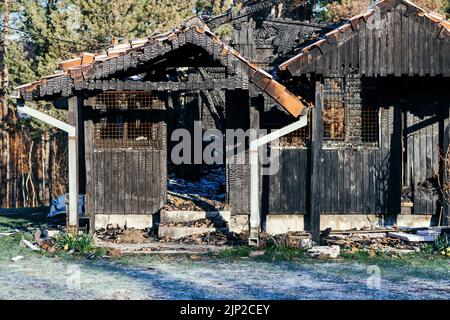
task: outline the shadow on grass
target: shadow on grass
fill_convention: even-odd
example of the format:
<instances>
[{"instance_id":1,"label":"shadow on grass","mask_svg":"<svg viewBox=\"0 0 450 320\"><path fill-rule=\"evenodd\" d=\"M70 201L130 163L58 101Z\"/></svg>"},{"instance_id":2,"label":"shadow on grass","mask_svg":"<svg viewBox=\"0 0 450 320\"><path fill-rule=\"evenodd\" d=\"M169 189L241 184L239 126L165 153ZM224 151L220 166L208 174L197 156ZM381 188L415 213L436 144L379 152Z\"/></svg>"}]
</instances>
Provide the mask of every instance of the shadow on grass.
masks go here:
<instances>
[{"instance_id":1,"label":"shadow on grass","mask_svg":"<svg viewBox=\"0 0 450 320\"><path fill-rule=\"evenodd\" d=\"M47 215L49 211L49 207L38 207L36 208L30 208L8 209L0 209L0 231L10 231L16 229L23 231L31 227L32 228L38 227L42 225L65 225L65 216L49 218L48 219Z\"/></svg>"}]
</instances>

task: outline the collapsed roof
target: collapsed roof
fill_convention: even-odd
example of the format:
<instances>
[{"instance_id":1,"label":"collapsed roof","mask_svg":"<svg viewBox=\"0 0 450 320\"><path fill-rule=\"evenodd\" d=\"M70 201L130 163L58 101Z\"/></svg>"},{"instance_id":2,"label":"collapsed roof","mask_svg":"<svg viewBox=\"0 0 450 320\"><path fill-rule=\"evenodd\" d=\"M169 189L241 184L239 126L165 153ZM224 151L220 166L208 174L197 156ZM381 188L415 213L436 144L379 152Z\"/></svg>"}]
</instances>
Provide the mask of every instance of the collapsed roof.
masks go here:
<instances>
[{"instance_id":1,"label":"collapsed roof","mask_svg":"<svg viewBox=\"0 0 450 320\"><path fill-rule=\"evenodd\" d=\"M251 63L231 47L219 39L200 18L194 17L185 22L183 26L163 34L158 34L149 38L132 40L124 44L117 45L109 48L105 52L97 54L85 53L74 59L61 62L59 71L52 75L43 78L38 81L17 87L21 97L26 100L51 98L57 96L67 97L73 95L75 91L87 89L118 90L119 86L126 91L127 85L112 79L117 73L127 71L134 70L139 74L139 69L172 51L188 45L192 45L203 48L215 61L220 61L222 65L229 65L240 78L247 80L269 96L294 117L298 117L305 107L300 98L288 91L286 87L274 80L272 76ZM161 86L170 90L170 83L166 83ZM143 84L142 89L147 90L152 87ZM99 80L111 79L108 81L99 84Z\"/></svg>"}]
</instances>

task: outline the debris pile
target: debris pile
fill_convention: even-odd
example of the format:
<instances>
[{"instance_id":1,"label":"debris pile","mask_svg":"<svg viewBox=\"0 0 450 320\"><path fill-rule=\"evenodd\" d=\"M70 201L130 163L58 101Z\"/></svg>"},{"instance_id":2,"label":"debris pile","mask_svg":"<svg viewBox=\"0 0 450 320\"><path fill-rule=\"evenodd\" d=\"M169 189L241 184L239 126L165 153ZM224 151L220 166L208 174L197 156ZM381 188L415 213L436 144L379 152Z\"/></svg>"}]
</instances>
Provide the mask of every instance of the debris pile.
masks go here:
<instances>
[{"instance_id":1,"label":"debris pile","mask_svg":"<svg viewBox=\"0 0 450 320\"><path fill-rule=\"evenodd\" d=\"M335 259L339 256L340 252L340 246L338 245L332 245L330 246L316 246L308 250L308 253L310 257L318 259L325 259L330 258Z\"/></svg>"},{"instance_id":2,"label":"debris pile","mask_svg":"<svg viewBox=\"0 0 450 320\"><path fill-rule=\"evenodd\" d=\"M281 246L292 248L304 249L308 249L314 246L314 242L313 242L309 233L303 232L289 232L285 234L274 235L274 236L266 234L262 234L260 240L260 244L263 246L268 246L272 245Z\"/></svg>"},{"instance_id":3,"label":"debris pile","mask_svg":"<svg viewBox=\"0 0 450 320\"><path fill-rule=\"evenodd\" d=\"M123 243L132 244L145 243L151 241L154 236L151 231L147 229L145 230L140 230L132 228L129 229L125 228L123 229L117 226L113 227L110 223L105 230L105 228L98 229L95 234L98 239L106 241L110 241L116 243Z\"/></svg>"},{"instance_id":4,"label":"debris pile","mask_svg":"<svg viewBox=\"0 0 450 320\"><path fill-rule=\"evenodd\" d=\"M206 234L193 235L181 238L179 242L186 244L191 244L214 245L242 245L247 244L247 239L243 235L232 232L213 231L215 232L204 233Z\"/></svg>"},{"instance_id":5,"label":"debris pile","mask_svg":"<svg viewBox=\"0 0 450 320\"><path fill-rule=\"evenodd\" d=\"M202 228L206 228L217 227L217 228L226 226L226 222L218 221L212 221L211 219L207 218L197 220L193 221L186 221L178 222L174 223L164 224L164 226L175 227L187 227Z\"/></svg>"},{"instance_id":6,"label":"debris pile","mask_svg":"<svg viewBox=\"0 0 450 320\"><path fill-rule=\"evenodd\" d=\"M229 210L229 206L225 203L221 201L213 199L198 195L182 195L174 193L169 192L167 196L167 202L163 209L168 211L172 210L193 211L209 211L218 210L222 211Z\"/></svg>"},{"instance_id":7,"label":"debris pile","mask_svg":"<svg viewBox=\"0 0 450 320\"><path fill-rule=\"evenodd\" d=\"M226 179L225 168L221 166L211 168L209 167L202 171L200 179L195 180L179 178L173 173L169 175L168 184L168 190L167 203L164 209L167 210L204 211L219 210L228 210L229 208L225 202L226 184Z\"/></svg>"},{"instance_id":8,"label":"debris pile","mask_svg":"<svg viewBox=\"0 0 450 320\"><path fill-rule=\"evenodd\" d=\"M187 196L188 195L204 197L210 199L224 202L225 198L226 184L226 177L225 168L222 166L211 168L209 167L202 170L200 179L185 179L177 177L176 174L170 173L168 181L168 191L175 194Z\"/></svg>"},{"instance_id":9,"label":"debris pile","mask_svg":"<svg viewBox=\"0 0 450 320\"><path fill-rule=\"evenodd\" d=\"M382 252L392 254L400 254L417 252L427 245L425 242L409 242L401 239L390 237L388 232L376 232L372 233L364 232L353 232L355 233L341 234L330 234L324 241L329 245L337 245L341 247L344 252L353 253L360 251L366 251L370 253Z\"/></svg>"}]
</instances>

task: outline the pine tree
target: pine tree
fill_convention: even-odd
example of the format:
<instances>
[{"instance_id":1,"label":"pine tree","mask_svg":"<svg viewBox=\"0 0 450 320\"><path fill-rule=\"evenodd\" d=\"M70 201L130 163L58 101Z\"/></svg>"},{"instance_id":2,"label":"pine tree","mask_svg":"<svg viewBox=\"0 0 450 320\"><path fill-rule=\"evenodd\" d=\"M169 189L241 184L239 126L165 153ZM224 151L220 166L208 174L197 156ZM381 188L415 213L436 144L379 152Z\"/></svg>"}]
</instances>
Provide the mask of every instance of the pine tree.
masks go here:
<instances>
[{"instance_id":1,"label":"pine tree","mask_svg":"<svg viewBox=\"0 0 450 320\"><path fill-rule=\"evenodd\" d=\"M366 11L369 6L373 1L371 0L321 0L319 2L322 9L319 13L320 17L328 21L337 21L342 19L346 19ZM412 2L417 5L428 11L433 11L448 16L450 12L450 0L413 0Z\"/></svg>"},{"instance_id":2,"label":"pine tree","mask_svg":"<svg viewBox=\"0 0 450 320\"><path fill-rule=\"evenodd\" d=\"M93 49L97 49L102 45L104 46L111 43L114 39L123 40L142 36L146 34L149 24L146 11L146 0L117 0L113 1L105 0L72 0L72 5L78 9L79 13L79 23L77 30L85 43L89 43L93 45Z\"/></svg>"},{"instance_id":3,"label":"pine tree","mask_svg":"<svg viewBox=\"0 0 450 320\"><path fill-rule=\"evenodd\" d=\"M17 0L18 7L16 14L18 18L16 23L18 28L24 32L21 36L22 43L29 43L28 47L32 49L31 56L33 56L33 69L37 77L43 76L53 72L56 68L58 61L71 57L73 52L81 51L83 45L78 42L78 36L73 27L77 24L76 18L76 9L68 5L67 0Z\"/></svg>"}]
</instances>

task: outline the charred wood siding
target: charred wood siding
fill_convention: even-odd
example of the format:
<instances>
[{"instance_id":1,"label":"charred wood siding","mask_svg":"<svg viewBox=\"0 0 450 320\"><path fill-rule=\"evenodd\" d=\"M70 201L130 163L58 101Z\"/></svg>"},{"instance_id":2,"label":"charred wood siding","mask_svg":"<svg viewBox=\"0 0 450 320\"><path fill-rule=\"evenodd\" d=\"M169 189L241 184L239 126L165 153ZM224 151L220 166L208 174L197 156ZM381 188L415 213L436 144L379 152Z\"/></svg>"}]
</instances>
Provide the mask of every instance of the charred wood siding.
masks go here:
<instances>
[{"instance_id":1,"label":"charred wood siding","mask_svg":"<svg viewBox=\"0 0 450 320\"><path fill-rule=\"evenodd\" d=\"M84 110L85 124L85 148L86 170L86 210L88 214L152 214L160 210L166 201L167 179L167 145L167 139L165 114L159 102L155 110L149 110L140 112L150 112L153 120L153 129L158 132L159 141L150 141L147 146L131 147L120 147L115 143L110 149L104 144L95 144L95 126L99 119L98 111L86 106Z\"/></svg>"},{"instance_id":2,"label":"charred wood siding","mask_svg":"<svg viewBox=\"0 0 450 320\"><path fill-rule=\"evenodd\" d=\"M286 63L281 65L281 69L287 68L292 75L297 75L312 73L327 75L336 74L342 75L357 72L365 76L408 75L439 75L450 76L450 32L410 5L405 2L387 0L381 9L379 16L376 10L372 15L352 18L351 22L342 26L340 30L333 31L322 40L317 41L303 49L303 53Z\"/></svg>"},{"instance_id":3,"label":"charred wood siding","mask_svg":"<svg viewBox=\"0 0 450 320\"><path fill-rule=\"evenodd\" d=\"M237 153L236 151L232 163L227 163L226 169L227 181L227 188L228 202L232 210L233 214L248 214L250 211L250 185L249 181L250 171L248 148L246 147L246 151L243 153ZM250 125L249 99L248 95L248 91L236 90L231 91L226 91L226 125L227 129L233 129L246 131Z\"/></svg>"},{"instance_id":4,"label":"charred wood siding","mask_svg":"<svg viewBox=\"0 0 450 320\"><path fill-rule=\"evenodd\" d=\"M320 209L322 213L368 213L391 214L400 213L402 201L413 203L412 214L437 214L441 208L438 194L435 183L435 176L439 174L439 151L450 131L449 120L450 98L449 93L444 89L450 85L448 79L399 79L393 77L377 81L376 92L379 98L380 114L380 140L378 146L366 145L358 143L348 146L328 144L323 148L319 181L322 199ZM263 205L268 204L268 213L295 213L304 214L308 212L310 168L308 164L310 154L308 148L282 148L280 158L280 169L278 174L264 178L263 195ZM402 159L402 141L406 141L406 156Z\"/></svg>"},{"instance_id":5,"label":"charred wood siding","mask_svg":"<svg viewBox=\"0 0 450 320\"><path fill-rule=\"evenodd\" d=\"M165 204L166 184L166 172L164 151L151 148L139 150L113 149L94 150L92 160L92 171L88 179L90 184L94 185L94 190L89 193L89 206L95 214L152 214L158 211Z\"/></svg>"}]
</instances>

